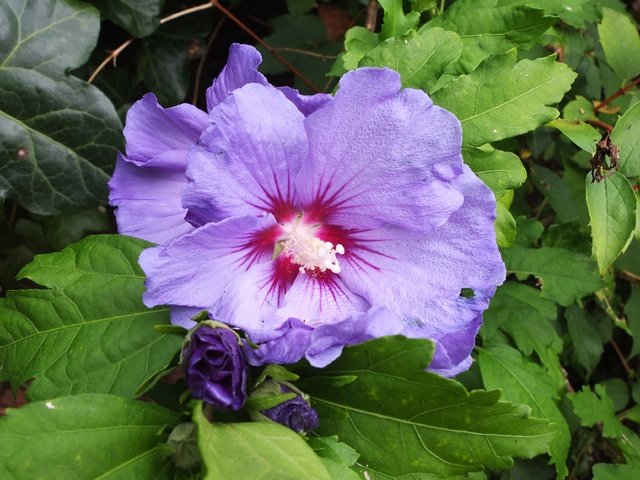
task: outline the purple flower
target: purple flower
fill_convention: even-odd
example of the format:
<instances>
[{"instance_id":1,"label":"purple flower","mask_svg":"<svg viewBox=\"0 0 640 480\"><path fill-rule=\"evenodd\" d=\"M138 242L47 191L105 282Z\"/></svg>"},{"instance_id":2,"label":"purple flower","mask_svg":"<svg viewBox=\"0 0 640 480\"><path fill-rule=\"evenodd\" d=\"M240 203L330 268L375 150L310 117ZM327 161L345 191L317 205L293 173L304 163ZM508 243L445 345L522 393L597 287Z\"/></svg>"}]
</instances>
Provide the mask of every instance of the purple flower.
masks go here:
<instances>
[{"instance_id":1,"label":"purple flower","mask_svg":"<svg viewBox=\"0 0 640 480\"><path fill-rule=\"evenodd\" d=\"M186 383L193 397L214 405L220 407L238 410L244 405L246 398L247 365L243 355L238 336L231 330L225 327L212 328L208 325L202 325L193 332L183 350L182 363Z\"/></svg>"},{"instance_id":2,"label":"purple flower","mask_svg":"<svg viewBox=\"0 0 640 480\"><path fill-rule=\"evenodd\" d=\"M145 250L139 260L147 275L145 302L149 307L162 304L209 310L211 316L244 330L259 347L250 358L252 362L291 363L304 356L318 368L336 359L344 346L385 335L396 334L435 340L436 352L431 369L450 376L467 368L483 312L505 273L493 232L496 205L492 192L461 162L461 125L452 114L434 105L423 91L402 88L399 74L389 69L361 68L343 76L336 97L305 97L254 79L211 102L207 128L189 151L181 206L194 229L161 246ZM474 290L472 299L459 295L464 288Z\"/></svg>"},{"instance_id":3,"label":"purple flower","mask_svg":"<svg viewBox=\"0 0 640 480\"><path fill-rule=\"evenodd\" d=\"M317 413L302 396L297 396L274 407L260 412L266 417L299 433L305 433L311 431L319 426L319 418ZM282 392L290 392L288 388L282 386Z\"/></svg>"}]
</instances>

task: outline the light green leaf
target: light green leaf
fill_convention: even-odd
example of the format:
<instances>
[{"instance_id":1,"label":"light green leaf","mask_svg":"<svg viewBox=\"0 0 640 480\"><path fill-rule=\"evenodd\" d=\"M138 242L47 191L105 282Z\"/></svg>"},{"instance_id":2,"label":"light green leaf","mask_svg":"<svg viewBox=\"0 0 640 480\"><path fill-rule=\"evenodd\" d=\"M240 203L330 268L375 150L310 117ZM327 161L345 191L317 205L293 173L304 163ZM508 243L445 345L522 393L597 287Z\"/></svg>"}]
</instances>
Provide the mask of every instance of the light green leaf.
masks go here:
<instances>
[{"instance_id":1,"label":"light green leaf","mask_svg":"<svg viewBox=\"0 0 640 480\"><path fill-rule=\"evenodd\" d=\"M602 21L598 26L598 31L602 47L607 61L611 67L617 74L626 79L631 79L640 74L640 38L635 23L631 21L628 15L620 13L608 8L602 8L603 16Z\"/></svg>"},{"instance_id":2,"label":"light green leaf","mask_svg":"<svg viewBox=\"0 0 640 480\"><path fill-rule=\"evenodd\" d=\"M544 11L534 7L533 2L531 6L519 5L501 5L498 0L457 0L448 7L442 15L436 17L426 24L425 28L440 27L457 33L463 40L464 48L460 59L456 67L450 73L471 73L482 61L492 55L504 53L513 48L527 49L535 45L539 40L541 36L556 19L545 17Z\"/></svg>"},{"instance_id":3,"label":"light green leaf","mask_svg":"<svg viewBox=\"0 0 640 480\"><path fill-rule=\"evenodd\" d=\"M603 436L610 438L614 438L625 433L625 427L615 415L615 406L613 401L608 396L605 389L602 385L595 385L595 393L587 386L583 386L581 391L568 396L573 406L574 411L580 418L580 425L587 427L592 427L599 422L603 425Z\"/></svg>"},{"instance_id":4,"label":"light green leaf","mask_svg":"<svg viewBox=\"0 0 640 480\"><path fill-rule=\"evenodd\" d=\"M487 468L510 468L513 464L512 456L531 457L546 451L555 434L555 429L542 420L528 418L528 407L498 401L499 392L467 391L460 383L423 370L433 353L433 346L430 341L400 337L385 337L345 349L340 358L323 369L300 372L304 382L297 384L309 395L321 418L319 434L335 434L360 454L359 464L372 475L395 478L432 475L441 478ZM326 388L325 379L344 374L357 374L358 380L342 388Z\"/></svg>"},{"instance_id":5,"label":"light green leaf","mask_svg":"<svg viewBox=\"0 0 640 480\"><path fill-rule=\"evenodd\" d=\"M499 199L496 205L497 205L497 217L494 226L496 234L496 240L499 247L506 248L510 246L515 242L516 234L516 222L509 210Z\"/></svg>"},{"instance_id":6,"label":"light green leaf","mask_svg":"<svg viewBox=\"0 0 640 480\"><path fill-rule=\"evenodd\" d=\"M636 220L636 197L630 182L621 174L617 171L614 175L610 176L599 182L592 182L590 173L586 177L586 197L592 232L594 254L602 274L626 248L633 237Z\"/></svg>"},{"instance_id":7,"label":"light green leaf","mask_svg":"<svg viewBox=\"0 0 640 480\"><path fill-rule=\"evenodd\" d=\"M517 230L516 242L525 247L530 247L537 243L544 231L544 225L535 218L528 218L524 216L519 216L516 218Z\"/></svg>"},{"instance_id":8,"label":"light green leaf","mask_svg":"<svg viewBox=\"0 0 640 480\"><path fill-rule=\"evenodd\" d=\"M415 28L420 18L420 12L411 12L406 15L404 13L402 0L378 0L384 10L383 23L381 29L380 36L381 40L385 40L394 37L398 38L406 34L411 30Z\"/></svg>"},{"instance_id":9,"label":"light green leaf","mask_svg":"<svg viewBox=\"0 0 640 480\"><path fill-rule=\"evenodd\" d=\"M563 117L568 120L572 120L585 121L597 118L593 103L584 97L580 96L576 96L576 99L569 102L563 109Z\"/></svg>"},{"instance_id":10,"label":"light green leaf","mask_svg":"<svg viewBox=\"0 0 640 480\"><path fill-rule=\"evenodd\" d=\"M573 346L574 355L579 364L586 370L587 375L589 377L599 362L603 352L602 341L599 333L593 325L593 319L588 312L576 305L571 305L566 309L564 314L567 321L567 325Z\"/></svg>"},{"instance_id":11,"label":"light green leaf","mask_svg":"<svg viewBox=\"0 0 640 480\"><path fill-rule=\"evenodd\" d=\"M611 134L611 140L619 148L620 156L620 173L628 177L640 176L640 103L637 103L625 112L623 116L619 118Z\"/></svg>"},{"instance_id":12,"label":"light green leaf","mask_svg":"<svg viewBox=\"0 0 640 480\"><path fill-rule=\"evenodd\" d=\"M88 237L58 253L39 256L19 274L49 289L15 290L0 301L0 375L0 380L10 379L14 388L35 376L27 394L33 399L45 399L72 393L110 393L128 397L137 397L139 388L167 366L182 344L181 337L157 333L153 325L168 323L168 308L149 310L141 302L145 276L136 262L141 251L150 244L142 240L113 235Z\"/></svg>"},{"instance_id":13,"label":"light green leaf","mask_svg":"<svg viewBox=\"0 0 640 480\"><path fill-rule=\"evenodd\" d=\"M568 306L584 296L602 288L604 284L598 274L595 263L587 256L564 249L548 247L536 248L525 248L516 244L502 252L508 271L516 274L519 279L523 280L533 275L540 280L543 297L557 302L564 306Z\"/></svg>"},{"instance_id":14,"label":"light green leaf","mask_svg":"<svg viewBox=\"0 0 640 480\"><path fill-rule=\"evenodd\" d=\"M87 4L61 0L38 2L23 0L5 0L0 3L1 34L0 49L0 199L11 198L34 213L49 215L68 213L94 207L105 201L107 196L107 182L118 150L122 143L121 125L113 105L99 89L65 73L85 63L96 43L100 26L98 11Z\"/></svg>"},{"instance_id":15,"label":"light green leaf","mask_svg":"<svg viewBox=\"0 0 640 480\"><path fill-rule=\"evenodd\" d=\"M125 29L132 35L136 37L144 37L149 35L155 31L159 25L159 21L158 17L161 12L164 0L89 0L89 2L97 6L104 17Z\"/></svg>"},{"instance_id":16,"label":"light green leaf","mask_svg":"<svg viewBox=\"0 0 640 480\"><path fill-rule=\"evenodd\" d=\"M593 465L593 480L618 480L625 479L640 478L640 462L637 461L630 464L607 464L601 463Z\"/></svg>"},{"instance_id":17,"label":"light green leaf","mask_svg":"<svg viewBox=\"0 0 640 480\"><path fill-rule=\"evenodd\" d=\"M433 95L435 103L451 111L460 119L463 130L463 147L477 146L525 133L556 118L559 112L554 108L546 106L561 100L564 94L569 88L576 76L566 65L556 62L553 57L539 58L535 60L523 60L516 63L517 52L513 50L503 55L497 55L488 59L475 71L451 81Z\"/></svg>"},{"instance_id":18,"label":"light green leaf","mask_svg":"<svg viewBox=\"0 0 640 480\"><path fill-rule=\"evenodd\" d=\"M312 437L307 440L309 444L321 459L330 475L333 480L359 480L360 478L356 472L350 468L358 460L359 455L355 450L344 443L338 441L338 436L329 436L327 437Z\"/></svg>"},{"instance_id":19,"label":"light green leaf","mask_svg":"<svg viewBox=\"0 0 640 480\"><path fill-rule=\"evenodd\" d=\"M376 47L380 42L378 34L370 31L363 27L357 26L348 30L345 35L344 48L345 52L341 53L329 72L328 75L335 76L340 76L348 71L353 70L357 68L361 59Z\"/></svg>"},{"instance_id":20,"label":"light green leaf","mask_svg":"<svg viewBox=\"0 0 640 480\"><path fill-rule=\"evenodd\" d=\"M594 155L596 148L596 143L600 140L601 136L599 132L592 126L578 120L569 120L558 118L548 123L547 126L558 129L578 147Z\"/></svg>"},{"instance_id":21,"label":"light green leaf","mask_svg":"<svg viewBox=\"0 0 640 480\"><path fill-rule=\"evenodd\" d=\"M488 186L493 190L496 195L500 194L505 190L518 188L524 183L527 177L526 171L519 157L513 153L493 149L467 148L462 151L465 162L480 178Z\"/></svg>"},{"instance_id":22,"label":"light green leaf","mask_svg":"<svg viewBox=\"0 0 640 480\"><path fill-rule=\"evenodd\" d=\"M462 41L456 33L437 28L430 28L419 33L407 40L396 38L389 39L379 45L362 59L359 66L389 67L401 73L403 86L422 89L431 94L434 88L448 65L457 60L462 50Z\"/></svg>"},{"instance_id":23,"label":"light green leaf","mask_svg":"<svg viewBox=\"0 0 640 480\"><path fill-rule=\"evenodd\" d=\"M491 389L502 389L505 400L528 405L532 410L532 416L547 419L558 427L557 435L550 445L549 453L560 478L564 478L568 473L566 462L571 440L571 436L567 422L557 406L558 395L555 382L551 381L546 371L530 361L525 360L517 350L505 345L489 345L481 349L478 359L485 387Z\"/></svg>"},{"instance_id":24,"label":"light green leaf","mask_svg":"<svg viewBox=\"0 0 640 480\"><path fill-rule=\"evenodd\" d=\"M162 430L178 423L179 415L162 407L147 402L133 401L110 395L83 394L30 403L18 409L9 409L5 418L0 419L0 477L7 480L36 480L117 478L126 479L174 479L174 468L170 460L161 453L160 445L167 437Z\"/></svg>"},{"instance_id":25,"label":"light green leaf","mask_svg":"<svg viewBox=\"0 0 640 480\"><path fill-rule=\"evenodd\" d=\"M212 423L205 418L202 412L202 406L199 402L194 410L193 421L197 424L198 434L198 443L204 469L204 479L230 479L239 478L269 480L332 480L319 458L301 436L286 427L270 422Z\"/></svg>"},{"instance_id":26,"label":"light green leaf","mask_svg":"<svg viewBox=\"0 0 640 480\"><path fill-rule=\"evenodd\" d=\"M568 24L578 28L583 28L587 22L596 22L599 18L599 5L590 0L499 0L499 5L527 5L538 8L543 9L547 15L557 16Z\"/></svg>"}]
</instances>

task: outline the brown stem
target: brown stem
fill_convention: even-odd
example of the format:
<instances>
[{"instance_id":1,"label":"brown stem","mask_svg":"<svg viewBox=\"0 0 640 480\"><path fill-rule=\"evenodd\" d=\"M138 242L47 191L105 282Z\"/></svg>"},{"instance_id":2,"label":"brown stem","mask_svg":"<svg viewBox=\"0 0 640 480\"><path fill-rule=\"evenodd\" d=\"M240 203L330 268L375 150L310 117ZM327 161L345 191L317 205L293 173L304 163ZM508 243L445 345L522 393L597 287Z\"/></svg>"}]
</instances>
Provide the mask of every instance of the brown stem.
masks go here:
<instances>
[{"instance_id":1,"label":"brown stem","mask_svg":"<svg viewBox=\"0 0 640 480\"><path fill-rule=\"evenodd\" d=\"M338 57L335 55L327 55L314 52L306 50L296 48L284 47L273 47L274 51L283 52L299 53L299 54L313 57L318 58L324 60L334 60Z\"/></svg>"},{"instance_id":2,"label":"brown stem","mask_svg":"<svg viewBox=\"0 0 640 480\"><path fill-rule=\"evenodd\" d=\"M322 91L308 79L296 68L292 65L284 58L272 47L227 9L216 0L212 0L211 4L219 10L245 32L266 49L280 62L297 77L313 90L317 93Z\"/></svg>"},{"instance_id":3,"label":"brown stem","mask_svg":"<svg viewBox=\"0 0 640 480\"><path fill-rule=\"evenodd\" d=\"M225 21L226 17L221 17L215 27L205 47L204 53L198 64L195 77L193 98L191 104L196 105L199 93L202 74L203 69L210 50L216 37Z\"/></svg>"},{"instance_id":4,"label":"brown stem","mask_svg":"<svg viewBox=\"0 0 640 480\"><path fill-rule=\"evenodd\" d=\"M369 0L367 6L366 18L365 23L365 28L373 32L375 29L377 23L378 5L378 0Z\"/></svg>"},{"instance_id":5,"label":"brown stem","mask_svg":"<svg viewBox=\"0 0 640 480\"><path fill-rule=\"evenodd\" d=\"M613 338L610 341L610 342L614 349L622 364L628 375L632 375L633 373L632 369L631 369L626 360L619 347Z\"/></svg>"},{"instance_id":6,"label":"brown stem","mask_svg":"<svg viewBox=\"0 0 640 480\"><path fill-rule=\"evenodd\" d=\"M601 102L597 105L596 105L594 109L596 112L601 110L610 103L616 99L623 95L637 85L640 84L640 75L634 79L628 84L622 87L610 96L606 98Z\"/></svg>"},{"instance_id":7,"label":"brown stem","mask_svg":"<svg viewBox=\"0 0 640 480\"><path fill-rule=\"evenodd\" d=\"M612 126L598 119L590 119L586 120L586 124L587 123L597 127L601 128L610 132L614 129L613 128Z\"/></svg>"}]
</instances>

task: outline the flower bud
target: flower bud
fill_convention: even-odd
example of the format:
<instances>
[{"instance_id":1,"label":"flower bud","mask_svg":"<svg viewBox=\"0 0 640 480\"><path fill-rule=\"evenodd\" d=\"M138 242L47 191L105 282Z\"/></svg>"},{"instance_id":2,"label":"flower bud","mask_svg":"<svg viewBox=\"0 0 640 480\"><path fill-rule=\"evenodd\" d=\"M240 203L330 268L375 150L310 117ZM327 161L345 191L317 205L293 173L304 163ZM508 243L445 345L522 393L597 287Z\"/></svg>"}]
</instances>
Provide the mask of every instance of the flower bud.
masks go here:
<instances>
[{"instance_id":1,"label":"flower bud","mask_svg":"<svg viewBox=\"0 0 640 480\"><path fill-rule=\"evenodd\" d=\"M268 418L289 428L299 433L305 433L318 427L319 425L319 418L317 413L304 398L298 396L274 407L262 411L261 413ZM282 386L282 392L285 393L292 391L286 387Z\"/></svg>"}]
</instances>

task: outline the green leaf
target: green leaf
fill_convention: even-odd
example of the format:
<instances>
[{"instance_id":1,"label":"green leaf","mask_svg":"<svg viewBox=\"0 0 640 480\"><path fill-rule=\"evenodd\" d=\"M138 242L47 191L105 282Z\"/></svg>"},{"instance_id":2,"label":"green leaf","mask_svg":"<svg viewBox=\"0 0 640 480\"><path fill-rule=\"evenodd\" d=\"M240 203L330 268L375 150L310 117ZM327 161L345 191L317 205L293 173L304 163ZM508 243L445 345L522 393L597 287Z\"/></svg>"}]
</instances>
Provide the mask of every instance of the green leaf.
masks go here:
<instances>
[{"instance_id":1,"label":"green leaf","mask_svg":"<svg viewBox=\"0 0 640 480\"><path fill-rule=\"evenodd\" d=\"M516 274L520 280L525 280L532 274L540 280L542 293L542 297L555 301L564 306L568 306L583 297L603 287L604 285L598 274L596 266L592 260L584 255L560 248L545 247L539 248L525 248L516 244L502 252L508 271Z\"/></svg>"},{"instance_id":2,"label":"green leaf","mask_svg":"<svg viewBox=\"0 0 640 480\"><path fill-rule=\"evenodd\" d=\"M453 112L461 122L463 130L463 147L477 146L525 133L556 118L559 112L554 108L545 106L560 101L572 83L576 76L566 65L556 62L553 56L532 60L522 60L516 64L517 51L513 50L503 55L497 55L488 59L475 71L451 81L433 95L435 103Z\"/></svg>"},{"instance_id":3,"label":"green leaf","mask_svg":"<svg viewBox=\"0 0 640 480\"><path fill-rule=\"evenodd\" d=\"M626 79L631 79L640 74L640 37L635 24L626 14L620 13L608 8L602 8L603 16L602 21L598 26L598 32L603 50L607 61L611 67L617 74Z\"/></svg>"},{"instance_id":4,"label":"green leaf","mask_svg":"<svg viewBox=\"0 0 640 480\"><path fill-rule=\"evenodd\" d=\"M580 425L587 427L592 427L599 422L603 425L603 436L610 438L614 438L625 433L625 427L615 415L615 406L613 401L607 394L605 388L601 385L595 385L595 393L591 391L588 386L583 386L581 391L568 396L573 406L574 411L580 418Z\"/></svg>"},{"instance_id":5,"label":"green leaf","mask_svg":"<svg viewBox=\"0 0 640 480\"><path fill-rule=\"evenodd\" d=\"M619 148L620 154L620 173L628 177L640 176L640 103L637 103L625 112L623 116L619 118L611 134L611 140Z\"/></svg>"},{"instance_id":6,"label":"green leaf","mask_svg":"<svg viewBox=\"0 0 640 480\"><path fill-rule=\"evenodd\" d=\"M441 478L487 468L508 468L513 465L512 456L531 457L546 451L555 431L546 421L528 418L528 407L498 401L499 392L467 391L460 383L423 370L433 353L433 344L426 340L397 337L385 337L345 349L340 358L323 369L300 372L304 381L298 385L311 396L312 404L322 418L318 434L335 434L361 454L359 462L368 473L394 478L423 474L437 475ZM358 380L342 388L327 388L324 380L332 375L357 374Z\"/></svg>"},{"instance_id":7,"label":"green leaf","mask_svg":"<svg viewBox=\"0 0 640 480\"><path fill-rule=\"evenodd\" d=\"M497 245L502 248L506 248L510 246L515 242L516 234L516 222L506 205L498 198L497 205L497 215L494 227L496 234ZM510 203L510 198L508 203Z\"/></svg>"},{"instance_id":8,"label":"green leaf","mask_svg":"<svg viewBox=\"0 0 640 480\"><path fill-rule=\"evenodd\" d=\"M596 22L599 18L599 6L591 0L565 0L561 1L555 0L526 0L523 2L516 0L516 3L525 3L543 9L546 14L560 17L566 23L577 28L583 28L587 22ZM512 0L502 0L503 2L512 3Z\"/></svg>"},{"instance_id":9,"label":"green leaf","mask_svg":"<svg viewBox=\"0 0 640 480\"><path fill-rule=\"evenodd\" d=\"M422 89L428 93L431 93L448 65L457 60L462 50L462 43L460 38L456 33L437 28L430 28L419 33L407 40L392 38L380 44L362 59L359 66L389 67L401 73L403 86Z\"/></svg>"},{"instance_id":10,"label":"green leaf","mask_svg":"<svg viewBox=\"0 0 640 480\"><path fill-rule=\"evenodd\" d=\"M88 237L58 253L39 256L21 271L20 276L48 288L8 292L7 298L0 300L0 316L3 320L0 329L0 380L10 379L14 388L35 376L27 394L33 399L43 399L73 393L110 393L128 397L136 397L138 388L166 368L181 346L182 338L156 332L154 325L168 322L168 308L149 310L142 303L141 298L144 287L144 276L136 261L141 251L150 244L142 240L113 235Z\"/></svg>"},{"instance_id":11,"label":"green leaf","mask_svg":"<svg viewBox=\"0 0 640 480\"><path fill-rule=\"evenodd\" d=\"M465 162L480 178L488 186L493 190L496 195L501 194L505 190L518 188L524 183L527 177L526 171L519 157L513 153L493 149L467 148L462 151Z\"/></svg>"},{"instance_id":12,"label":"green leaf","mask_svg":"<svg viewBox=\"0 0 640 480\"><path fill-rule=\"evenodd\" d=\"M550 445L549 452L559 477L565 478L568 473L566 462L571 441L571 436L568 425L557 405L558 396L555 382L551 381L546 371L530 361L525 360L517 350L505 345L489 345L481 349L478 359L485 387L491 389L502 389L505 400L528 405L532 409L531 416L547 419L558 427L556 436Z\"/></svg>"},{"instance_id":13,"label":"green leaf","mask_svg":"<svg viewBox=\"0 0 640 480\"><path fill-rule=\"evenodd\" d=\"M541 291L530 286L515 282L506 282L497 291L484 315L484 323L480 333L485 341L490 341L499 329L510 336L520 351L529 356L535 352L558 385L563 385L564 379L558 357L563 348L562 342L553 325L557 315L557 307L554 302L542 297Z\"/></svg>"},{"instance_id":14,"label":"green leaf","mask_svg":"<svg viewBox=\"0 0 640 480\"><path fill-rule=\"evenodd\" d=\"M599 333L593 324L594 321L588 312L576 305L571 305L566 309L564 314L567 321L568 331L572 341L574 355L579 365L585 369L587 375L589 377L599 362L603 352L602 340Z\"/></svg>"},{"instance_id":15,"label":"green leaf","mask_svg":"<svg viewBox=\"0 0 640 480\"><path fill-rule=\"evenodd\" d=\"M452 73L471 73L483 60L492 55L501 54L513 48L527 49L537 44L541 36L555 20L550 17L545 17L544 11L534 7L534 1L531 6L519 5L500 5L498 0L458 0L448 7L443 14L433 19L428 23L426 28L439 27L455 32L462 38L464 47L458 66Z\"/></svg>"},{"instance_id":16,"label":"green leaf","mask_svg":"<svg viewBox=\"0 0 640 480\"><path fill-rule=\"evenodd\" d=\"M4 479L52 479L139 478L172 479L174 469L170 460L162 455L160 445L167 437L162 430L179 422L179 414L150 403L128 400L109 395L85 394L58 398L46 401L29 403L19 409L8 409L6 417L0 419L0 443L4 446L0 451L0 477Z\"/></svg>"},{"instance_id":17,"label":"green leaf","mask_svg":"<svg viewBox=\"0 0 640 480\"><path fill-rule=\"evenodd\" d=\"M631 294L624 308L626 318L627 318L629 328L633 337L633 345L630 353L629 354L629 359L640 353L640 289L636 286L631 286Z\"/></svg>"},{"instance_id":18,"label":"green leaf","mask_svg":"<svg viewBox=\"0 0 640 480\"><path fill-rule=\"evenodd\" d=\"M516 218L517 230L516 242L525 247L530 247L537 243L544 231L544 225L535 218L528 218L524 216L520 216Z\"/></svg>"},{"instance_id":19,"label":"green leaf","mask_svg":"<svg viewBox=\"0 0 640 480\"><path fill-rule=\"evenodd\" d=\"M337 480L359 480L360 478L356 472L349 467L353 466L360 456L354 449L344 443L338 441L338 436L329 436L327 437L313 437L309 438L308 443L314 450L324 464L332 479Z\"/></svg>"},{"instance_id":20,"label":"green leaf","mask_svg":"<svg viewBox=\"0 0 640 480\"><path fill-rule=\"evenodd\" d=\"M402 0L378 0L384 11L383 22L380 34L381 41L393 37L397 38L406 34L411 30L415 28L420 18L419 12L411 12L406 15L404 13Z\"/></svg>"},{"instance_id":21,"label":"green leaf","mask_svg":"<svg viewBox=\"0 0 640 480\"><path fill-rule=\"evenodd\" d=\"M198 429L198 443L205 472L203 478L208 479L259 478L263 480L332 480L319 458L300 435L285 427L275 423L265 422L223 423L210 423L203 415L201 402L194 409L193 419Z\"/></svg>"},{"instance_id":22,"label":"green leaf","mask_svg":"<svg viewBox=\"0 0 640 480\"><path fill-rule=\"evenodd\" d=\"M0 17L3 21L0 49L0 199L13 198L21 205L35 213L50 215L74 212L96 206L106 200L108 178L122 140L120 122L110 101L96 88L65 73L85 63L95 45L99 30L99 17L96 9L80 2L57 0L38 2L37 8L25 0L0 1Z\"/></svg>"},{"instance_id":23,"label":"green leaf","mask_svg":"<svg viewBox=\"0 0 640 480\"><path fill-rule=\"evenodd\" d=\"M47 217L42 220L45 235L49 243L55 250L59 250L91 233L97 233L109 231L112 228L105 208L101 207L84 211L82 211L71 215Z\"/></svg>"},{"instance_id":24,"label":"green leaf","mask_svg":"<svg viewBox=\"0 0 640 480\"><path fill-rule=\"evenodd\" d=\"M567 103L563 110L563 117L568 120L575 120L582 121L597 119L593 103L584 97L580 96L576 96L576 99Z\"/></svg>"},{"instance_id":25,"label":"green leaf","mask_svg":"<svg viewBox=\"0 0 640 480\"><path fill-rule=\"evenodd\" d=\"M630 464L605 464L601 463L593 465L593 480L614 480L638 478L640 477L640 462L634 462Z\"/></svg>"},{"instance_id":26,"label":"green leaf","mask_svg":"<svg viewBox=\"0 0 640 480\"><path fill-rule=\"evenodd\" d=\"M537 165L533 161L530 165L531 179L536 187L545 197L548 202L556 213L560 222L567 223L577 219L580 219L582 215L586 215L577 198L568 186L558 174L547 168Z\"/></svg>"},{"instance_id":27,"label":"green leaf","mask_svg":"<svg viewBox=\"0 0 640 480\"><path fill-rule=\"evenodd\" d=\"M155 31L159 25L159 21L158 17L161 12L164 0L88 0L100 9L102 15L107 19L127 30L130 34L136 37L144 37L149 35Z\"/></svg>"},{"instance_id":28,"label":"green leaf","mask_svg":"<svg viewBox=\"0 0 640 480\"><path fill-rule=\"evenodd\" d=\"M378 34L370 31L363 27L357 26L348 30L345 35L344 50L340 55L327 75L336 76L340 76L348 71L353 70L357 68L361 59L375 48L380 42Z\"/></svg>"},{"instance_id":29,"label":"green leaf","mask_svg":"<svg viewBox=\"0 0 640 480\"><path fill-rule=\"evenodd\" d=\"M636 197L630 182L621 174L617 171L614 175L610 176L599 182L593 182L589 173L586 177L586 199L589 212L592 233L594 254L602 274L626 248L633 237L634 230L636 225Z\"/></svg>"},{"instance_id":30,"label":"green leaf","mask_svg":"<svg viewBox=\"0 0 640 480\"><path fill-rule=\"evenodd\" d=\"M592 126L578 120L569 120L558 118L548 123L547 126L558 129L561 132L577 146L583 150L588 152L594 154L596 150L596 143L600 140L601 136L599 132Z\"/></svg>"}]
</instances>

